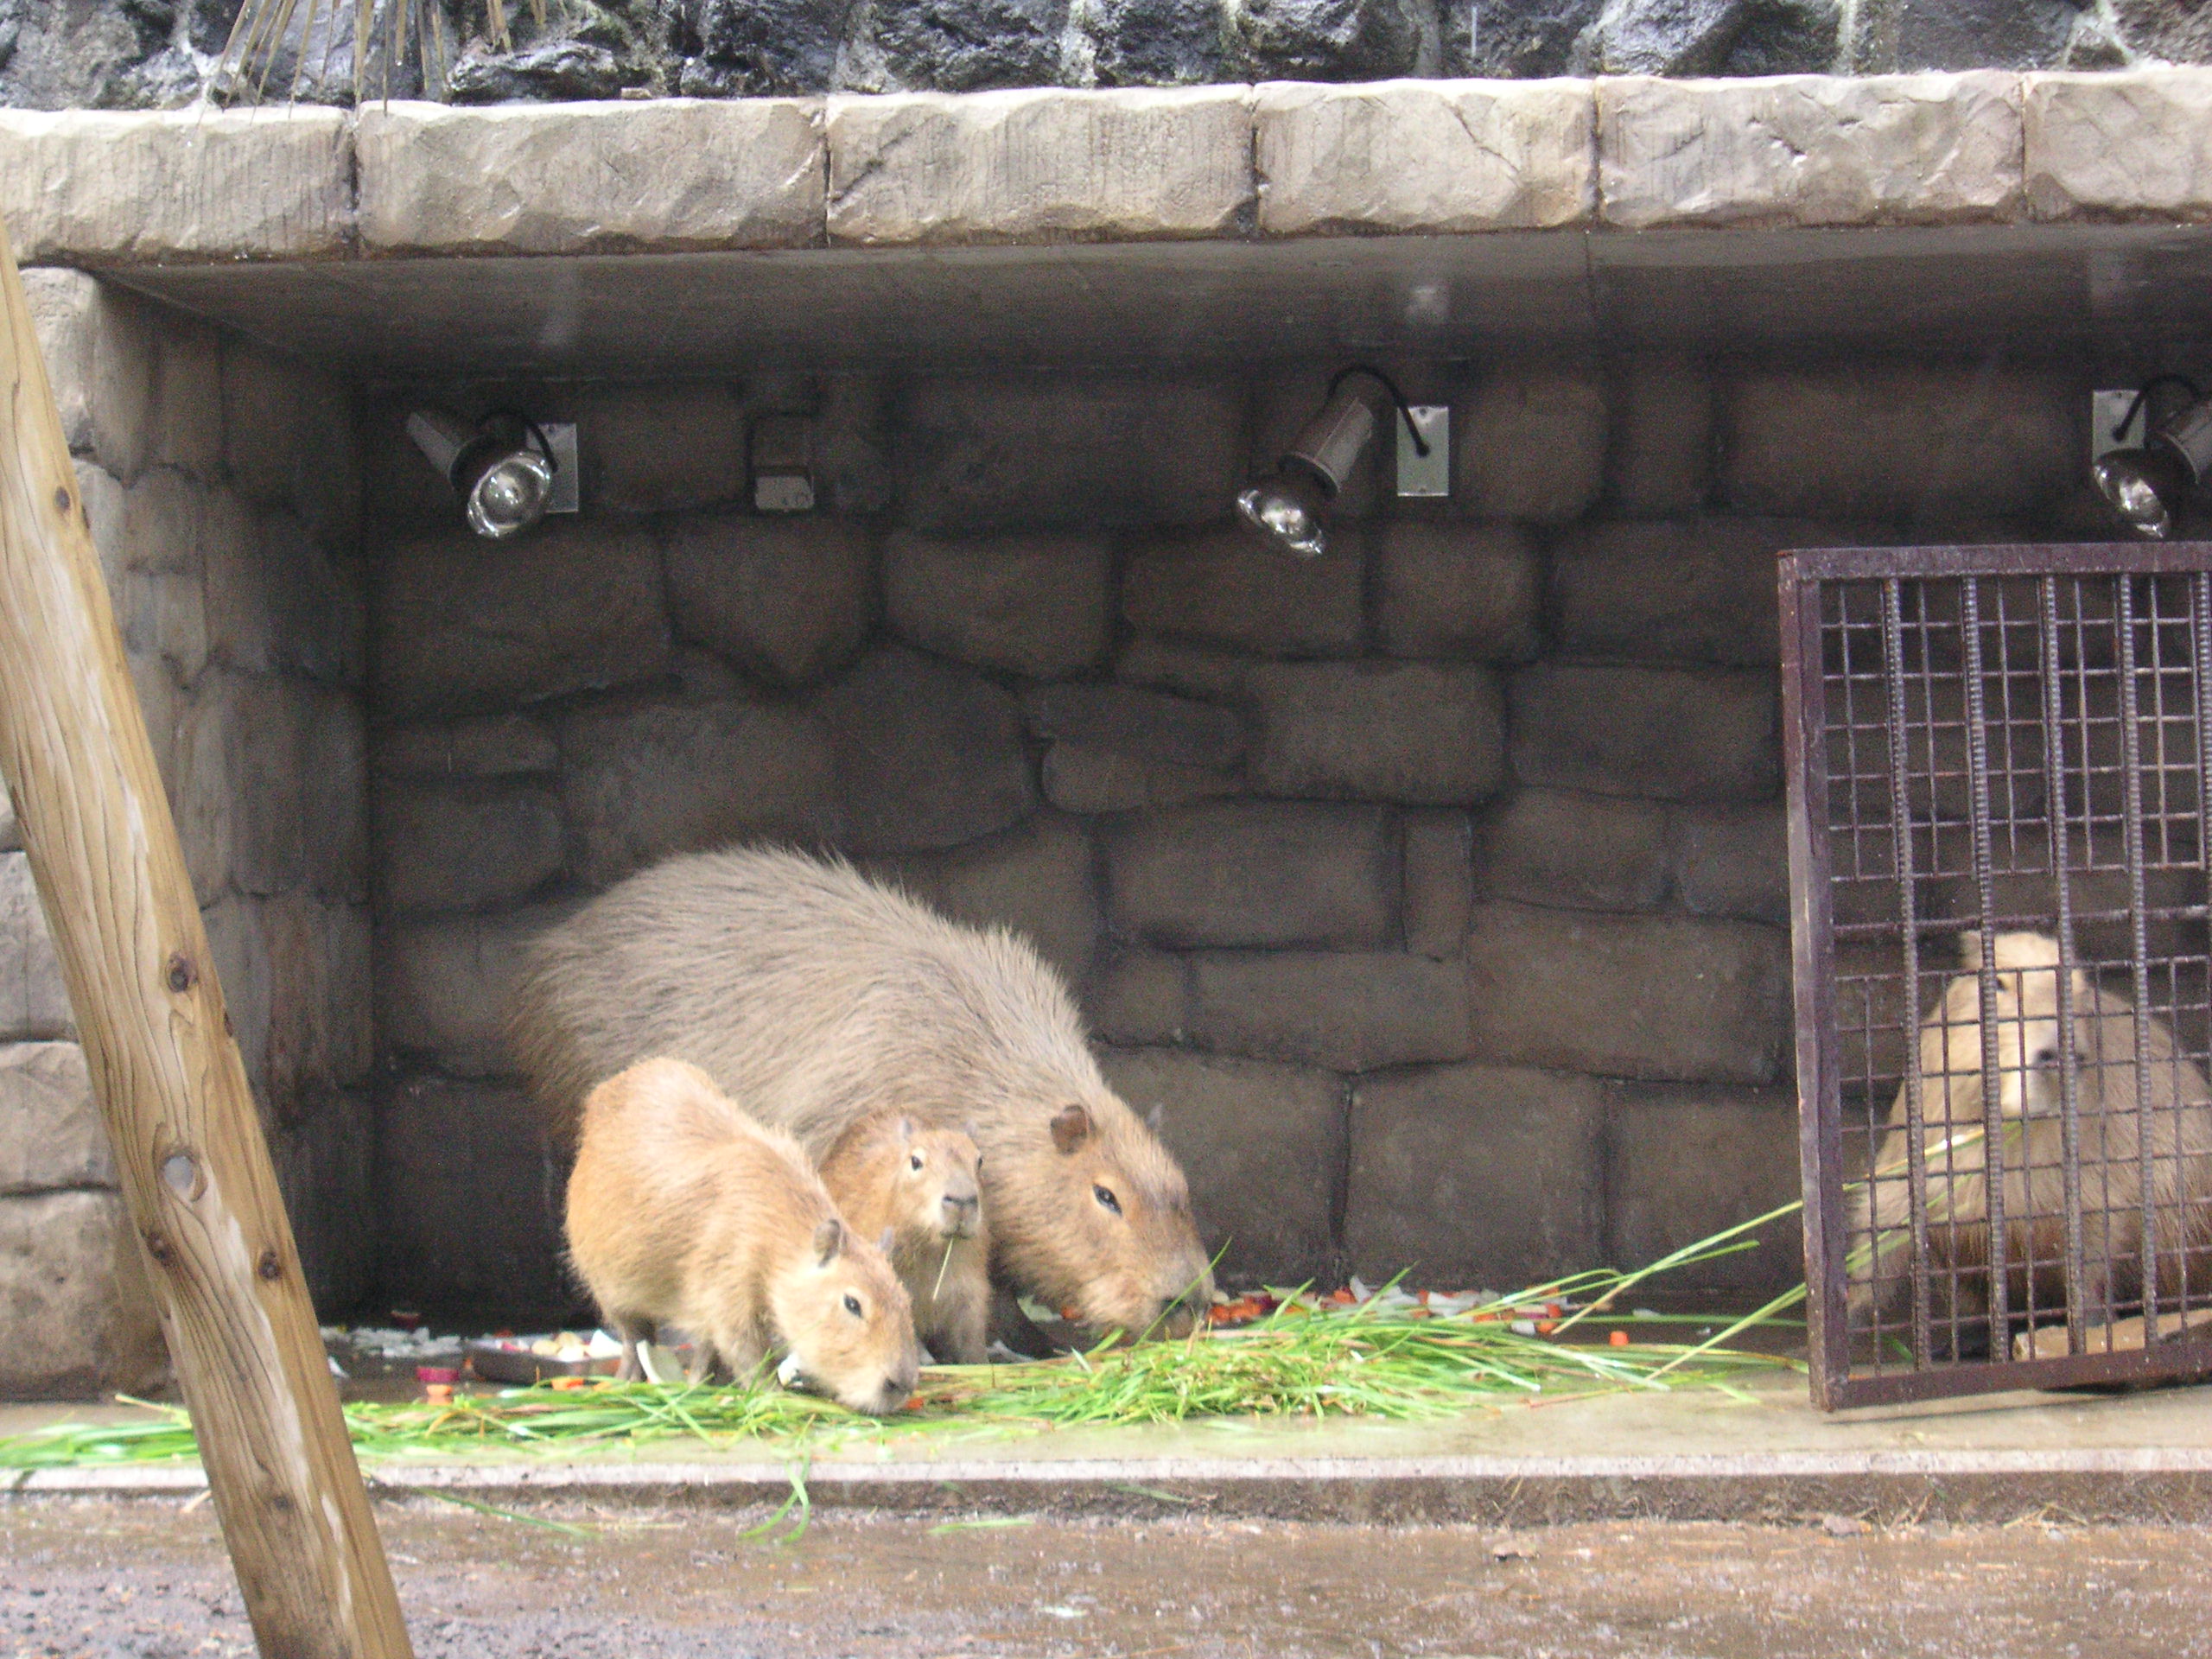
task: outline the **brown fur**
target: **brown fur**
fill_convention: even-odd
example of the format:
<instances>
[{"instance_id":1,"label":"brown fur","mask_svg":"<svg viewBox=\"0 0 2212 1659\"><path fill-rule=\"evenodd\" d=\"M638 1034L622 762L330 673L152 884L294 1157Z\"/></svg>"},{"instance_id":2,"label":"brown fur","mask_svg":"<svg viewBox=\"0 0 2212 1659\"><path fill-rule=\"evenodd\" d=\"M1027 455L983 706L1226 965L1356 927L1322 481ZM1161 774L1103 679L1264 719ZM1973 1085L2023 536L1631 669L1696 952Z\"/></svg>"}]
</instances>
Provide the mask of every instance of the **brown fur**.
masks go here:
<instances>
[{"instance_id":1,"label":"brown fur","mask_svg":"<svg viewBox=\"0 0 2212 1659\"><path fill-rule=\"evenodd\" d=\"M633 1065L594 1089L584 1103L576 1162L568 1191L566 1224L571 1262L625 1345L624 1376L638 1375L637 1344L665 1324L683 1328L696 1342L695 1378L721 1368L743 1382L779 1347L789 1351L806 1376L855 1410L895 1411L911 1394L919 1369L908 1298L881 1253L847 1228L797 1143L753 1122L699 1069L661 1058Z\"/></svg>"},{"instance_id":2,"label":"brown fur","mask_svg":"<svg viewBox=\"0 0 2212 1659\"><path fill-rule=\"evenodd\" d=\"M993 1275L1101 1328L1188 1330L1213 1286L1180 1168L1100 1074L1068 992L1030 946L1005 931L962 927L842 865L775 850L738 850L677 857L630 878L537 941L519 985L512 1029L516 1056L550 1111L569 1114L594 1080L650 1054L671 1054L696 1063L764 1121L788 1129L819 1157L858 1119L887 1108L933 1125L967 1125L982 1152L983 1203L991 1217Z\"/></svg>"},{"instance_id":3,"label":"brown fur","mask_svg":"<svg viewBox=\"0 0 2212 1659\"><path fill-rule=\"evenodd\" d=\"M914 1307L917 1332L936 1360L977 1364L985 1359L989 1306L988 1218L981 1213L980 1155L971 1137L958 1129L921 1125L901 1113L878 1113L846 1129L820 1163L822 1179L848 1223L868 1238L885 1237L887 1253Z\"/></svg>"},{"instance_id":4,"label":"brown fur","mask_svg":"<svg viewBox=\"0 0 2212 1659\"><path fill-rule=\"evenodd\" d=\"M2087 1323L2102 1323L2143 1294L2140 1255L2145 1243L2139 1083L2148 1084L2158 1292L2177 1295L2186 1271L2193 1290L2212 1281L2212 1089L2157 1018L2145 1020L2147 1062L2139 1071L2135 1008L2075 969L2068 982L2074 1030L2082 1243L2086 1283L2066 1283L2060 966L2056 942L2031 931L1995 937L1990 964L1996 971L1996 1078L2007 1129L2002 1156L2008 1308L2025 1313L2031 1287L2038 1313L2076 1301ZM1985 1124L1985 1080L1978 935L1967 935L1964 970L1948 985L1919 1037L1930 1267L1937 1318L1985 1318L1989 1303L1990 1238L1984 1138L1969 1136L1962 1145L1944 1145ZM1910 1246L1909 1084L1899 1090L1868 1185L1855 1196L1851 1237L1860 1255L1849 1271L1854 1324L1896 1295L1904 1281L1885 1274L1864 1244L1872 1229L1885 1270Z\"/></svg>"}]
</instances>

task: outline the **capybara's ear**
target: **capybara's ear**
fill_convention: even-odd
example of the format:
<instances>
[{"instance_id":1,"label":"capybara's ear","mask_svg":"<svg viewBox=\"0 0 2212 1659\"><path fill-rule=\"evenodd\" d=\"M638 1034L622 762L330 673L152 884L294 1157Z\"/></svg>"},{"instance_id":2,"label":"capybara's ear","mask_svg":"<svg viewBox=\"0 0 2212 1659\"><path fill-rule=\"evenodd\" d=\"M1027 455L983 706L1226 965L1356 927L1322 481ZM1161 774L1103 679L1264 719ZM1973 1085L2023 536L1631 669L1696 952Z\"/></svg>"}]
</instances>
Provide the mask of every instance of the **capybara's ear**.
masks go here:
<instances>
[{"instance_id":1,"label":"capybara's ear","mask_svg":"<svg viewBox=\"0 0 2212 1659\"><path fill-rule=\"evenodd\" d=\"M1959 936L1958 945L1961 969L1968 972L1978 972L1982 966L1984 952L1983 935L1978 931L1968 931Z\"/></svg>"},{"instance_id":2,"label":"capybara's ear","mask_svg":"<svg viewBox=\"0 0 2212 1659\"><path fill-rule=\"evenodd\" d=\"M881 1234L878 1247L880 1252L887 1257L893 1254L895 1247L895 1233L892 1228L887 1227Z\"/></svg>"},{"instance_id":3,"label":"capybara's ear","mask_svg":"<svg viewBox=\"0 0 2212 1659\"><path fill-rule=\"evenodd\" d=\"M833 1217L823 1220L816 1230L813 1242L819 1265L826 1267L838 1257L845 1246L845 1228L840 1220Z\"/></svg>"},{"instance_id":4,"label":"capybara's ear","mask_svg":"<svg viewBox=\"0 0 2212 1659\"><path fill-rule=\"evenodd\" d=\"M1052 1121L1051 1132L1055 1147L1064 1154L1072 1154L1091 1133L1091 1120L1086 1109L1079 1103L1071 1103L1060 1109Z\"/></svg>"}]
</instances>

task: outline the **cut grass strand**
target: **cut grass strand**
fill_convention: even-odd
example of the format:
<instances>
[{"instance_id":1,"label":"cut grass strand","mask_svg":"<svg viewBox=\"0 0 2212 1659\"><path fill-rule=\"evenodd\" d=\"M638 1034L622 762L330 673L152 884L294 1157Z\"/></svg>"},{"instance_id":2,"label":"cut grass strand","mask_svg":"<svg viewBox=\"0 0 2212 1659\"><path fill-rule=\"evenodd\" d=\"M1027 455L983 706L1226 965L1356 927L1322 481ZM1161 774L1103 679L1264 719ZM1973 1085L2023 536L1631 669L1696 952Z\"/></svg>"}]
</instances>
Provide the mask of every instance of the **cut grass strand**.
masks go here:
<instances>
[{"instance_id":1,"label":"cut grass strand","mask_svg":"<svg viewBox=\"0 0 2212 1659\"><path fill-rule=\"evenodd\" d=\"M502 1509L486 1503L433 1487L417 1488L423 1495L439 1501L467 1509L490 1517L534 1527L578 1538L589 1538L596 1535L597 1529Z\"/></svg>"}]
</instances>

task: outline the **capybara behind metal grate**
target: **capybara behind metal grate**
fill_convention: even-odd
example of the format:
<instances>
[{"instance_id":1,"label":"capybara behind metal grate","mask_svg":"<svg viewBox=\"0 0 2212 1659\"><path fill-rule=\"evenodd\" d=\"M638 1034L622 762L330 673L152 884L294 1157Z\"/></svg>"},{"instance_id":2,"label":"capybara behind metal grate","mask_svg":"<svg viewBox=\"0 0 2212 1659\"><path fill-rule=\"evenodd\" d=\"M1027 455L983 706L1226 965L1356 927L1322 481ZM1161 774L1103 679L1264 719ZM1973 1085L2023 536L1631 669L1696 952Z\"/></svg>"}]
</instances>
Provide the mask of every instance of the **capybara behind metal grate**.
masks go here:
<instances>
[{"instance_id":1,"label":"capybara behind metal grate","mask_svg":"<svg viewBox=\"0 0 2212 1659\"><path fill-rule=\"evenodd\" d=\"M1828 1408L1998 1389L2143 1380L2212 1371L2212 959L2208 959L2206 798L2212 794L2212 545L1833 550L1784 556L1781 588L1811 1358L1815 1399Z\"/></svg>"}]
</instances>

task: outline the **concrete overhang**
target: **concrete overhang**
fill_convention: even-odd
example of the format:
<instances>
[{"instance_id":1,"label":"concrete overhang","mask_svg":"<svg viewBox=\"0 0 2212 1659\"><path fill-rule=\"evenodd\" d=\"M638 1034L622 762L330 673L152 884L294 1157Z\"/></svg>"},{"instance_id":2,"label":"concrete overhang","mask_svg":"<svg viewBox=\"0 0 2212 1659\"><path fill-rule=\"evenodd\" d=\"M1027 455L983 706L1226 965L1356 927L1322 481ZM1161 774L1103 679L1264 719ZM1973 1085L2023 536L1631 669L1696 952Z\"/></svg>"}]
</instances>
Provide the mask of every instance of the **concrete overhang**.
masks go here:
<instances>
[{"instance_id":1,"label":"concrete overhang","mask_svg":"<svg viewBox=\"0 0 2212 1659\"><path fill-rule=\"evenodd\" d=\"M23 263L82 266L331 367L365 376L715 373L733 369L1245 359L1368 352L1459 356L1513 342L1797 348L1826 345L2139 355L2212 333L2212 71L2171 69L2121 73L1379 84L447 108L0 115L0 207Z\"/></svg>"}]
</instances>

